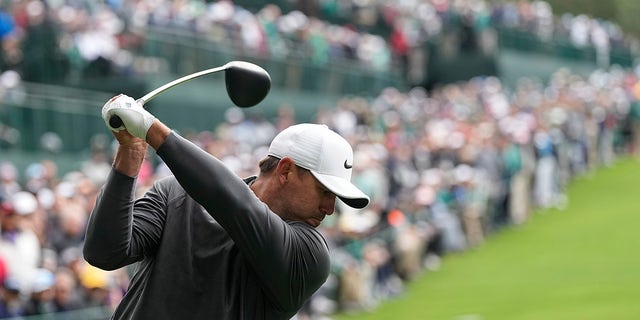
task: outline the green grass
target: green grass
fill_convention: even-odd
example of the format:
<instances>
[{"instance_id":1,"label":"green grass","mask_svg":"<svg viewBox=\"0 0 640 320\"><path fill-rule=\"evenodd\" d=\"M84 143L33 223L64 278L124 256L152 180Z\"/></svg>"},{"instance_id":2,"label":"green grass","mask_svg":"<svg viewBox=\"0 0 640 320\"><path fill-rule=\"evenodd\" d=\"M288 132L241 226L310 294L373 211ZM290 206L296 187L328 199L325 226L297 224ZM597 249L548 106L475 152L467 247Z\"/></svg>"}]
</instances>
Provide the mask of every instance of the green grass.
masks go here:
<instances>
[{"instance_id":1,"label":"green grass","mask_svg":"<svg viewBox=\"0 0 640 320\"><path fill-rule=\"evenodd\" d=\"M590 176L576 179L568 189L569 204L565 210L550 210L537 212L522 226L515 226L491 236L484 245L476 249L446 256L439 271L424 273L409 284L407 291L402 297L384 303L371 312L352 315L338 315L335 319L432 319L455 320L538 320L542 319L583 320L640 319L640 223L640 161L627 159L619 162L612 168L603 168Z\"/></svg>"}]
</instances>

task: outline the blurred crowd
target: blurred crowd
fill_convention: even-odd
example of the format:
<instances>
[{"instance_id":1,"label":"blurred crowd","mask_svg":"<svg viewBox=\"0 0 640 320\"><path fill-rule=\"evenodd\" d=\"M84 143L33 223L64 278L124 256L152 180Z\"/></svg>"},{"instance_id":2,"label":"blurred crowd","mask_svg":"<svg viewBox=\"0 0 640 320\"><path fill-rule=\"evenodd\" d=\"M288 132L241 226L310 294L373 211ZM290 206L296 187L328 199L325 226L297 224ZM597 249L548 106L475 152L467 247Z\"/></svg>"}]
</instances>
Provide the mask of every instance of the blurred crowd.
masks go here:
<instances>
[{"instance_id":1,"label":"blurred crowd","mask_svg":"<svg viewBox=\"0 0 640 320\"><path fill-rule=\"evenodd\" d=\"M108 272L92 267L83 260L82 245L86 220L91 209L99 181L89 179L97 175L105 175L110 166L105 157L97 166L90 168L90 159L79 171L60 177L55 162L47 159L30 164L24 172L19 172L13 163L4 161L0 162L0 279L3 285L0 291L0 318L58 313L84 309L97 308L100 315L102 309L107 310L122 297L127 284L127 276L124 271Z\"/></svg>"},{"instance_id":2,"label":"blurred crowd","mask_svg":"<svg viewBox=\"0 0 640 320\"><path fill-rule=\"evenodd\" d=\"M25 81L46 82L118 74L153 71L149 64L136 63L136 55L143 53L145 36L149 30L164 30L173 34L194 36L201 40L213 42L242 54L286 59L291 58L305 59L319 65L345 60L358 63L371 69L385 71L401 65L407 72L418 67L420 62L412 57L412 50L424 48L424 43L442 34L444 30L460 30L463 49L491 52L496 48L495 28L504 28L527 31L546 41L569 39L576 48L596 47L602 54L601 67L607 67L608 53L612 46L637 50L637 41L624 33L616 23L585 15L562 14L556 17L547 1L434 0L426 1L325 1L314 2L292 1L299 9L284 12L276 3L266 4L258 10L250 11L230 0L209 1L189 0L149 0L141 1L119 0L96 1L80 0L15 0L0 2L0 39L3 51L0 60L0 71L17 71Z\"/></svg>"},{"instance_id":3,"label":"blurred crowd","mask_svg":"<svg viewBox=\"0 0 640 320\"><path fill-rule=\"evenodd\" d=\"M402 293L407 282L422 272L438 270L442 256L481 246L487 237L504 227L523 224L539 209L564 207L568 200L563 193L570 180L602 166L612 165L619 155L639 155L640 81L638 71L606 67L608 61L598 61L603 68L585 77L561 69L546 83L524 78L513 86L491 76L440 86L432 90L387 88L371 99L345 96L334 108L319 110L314 122L325 123L351 141L355 150L354 182L372 198L371 206L357 212L339 203L334 215L327 217L320 228L330 242L333 266L330 278L297 317L303 319L367 310ZM503 27L529 31L548 41L566 35L576 47L633 47L636 43L623 34L615 23L585 16L565 14L556 18L546 1L491 2L482 0L378 1L320 1L318 8L285 12L272 3L253 13L229 1L121 1L17 0L0 2L0 37L2 44L0 63L0 97L14 99L21 80L46 82L65 77L84 77L137 72L133 57L143 46L146 29L157 28L186 32L253 54L277 58L304 57L319 65L350 58L379 71L409 62L410 51L455 23L478 36L481 49L492 43L490 27ZM108 311L121 300L132 272L127 268L107 272L88 265L81 256L84 228L96 195L111 168L113 148L110 137L94 137L90 157L74 171L62 174L52 159L34 162L21 172L13 162L0 161L0 318L96 308ZM256 174L256 164L277 132L295 122L295 106L281 108L276 120L245 116L240 108L228 109L225 122L210 131L183 134L243 176ZM157 179L170 173L157 157L150 153L137 180L139 196ZM0 141L16 135L0 123ZM353 21L348 24L331 23L330 15ZM389 34L376 34L373 25L385 25Z\"/></svg>"},{"instance_id":4,"label":"blurred crowd","mask_svg":"<svg viewBox=\"0 0 640 320\"><path fill-rule=\"evenodd\" d=\"M349 138L355 146L355 183L373 197L372 204L360 212L341 205L337 213L322 225L333 246L334 274L309 305L307 311L309 315L371 310L380 302L401 294L406 283L422 272L439 270L441 256L480 247L487 237L506 227L524 224L536 213L544 209L565 208L569 200L564 193L567 186L574 178L590 174L596 168L613 165L618 156L640 156L640 82L637 73L616 69L597 71L585 78L564 70L556 71L548 85L524 78L512 90L493 77L477 78L437 88L428 94L419 88L404 93L390 87L371 101L349 99L340 104L337 111L319 115L318 121L327 124Z\"/></svg>"},{"instance_id":5,"label":"blurred crowd","mask_svg":"<svg viewBox=\"0 0 640 320\"><path fill-rule=\"evenodd\" d=\"M389 87L372 99L345 97L332 109L320 109L314 121L326 124L348 139L354 145L355 159L353 181L372 198L371 206L356 211L338 202L335 214L327 217L320 228L330 243L333 264L330 278L298 315L301 320L343 312L369 310L379 303L402 293L406 284L421 272L438 270L442 256L481 246L487 237L505 227L526 223L538 209L566 207L565 187L575 177L588 174L598 167L613 165L619 155L638 155L640 80L635 72L614 68L607 71L597 71L585 78L564 70L557 71L548 85L524 78L511 90L495 77L478 78L439 87L428 93L418 88L404 92ZM20 173L11 162L0 163L0 277L3 284L0 296L0 316L38 314L98 306L109 310L122 297L131 274L128 268L107 272L91 267L82 259L81 250L85 225L96 195L109 171L114 148L108 137L94 139L92 156L74 171L61 175L52 160L35 161ZM240 108L229 108L225 122L211 131L183 134L189 139L220 159L240 176L255 174L257 161L265 154L269 142L277 132L295 121L295 108L283 107L276 120L245 116ZM150 152L137 180L139 196L157 179L170 173L159 159Z\"/></svg>"}]
</instances>

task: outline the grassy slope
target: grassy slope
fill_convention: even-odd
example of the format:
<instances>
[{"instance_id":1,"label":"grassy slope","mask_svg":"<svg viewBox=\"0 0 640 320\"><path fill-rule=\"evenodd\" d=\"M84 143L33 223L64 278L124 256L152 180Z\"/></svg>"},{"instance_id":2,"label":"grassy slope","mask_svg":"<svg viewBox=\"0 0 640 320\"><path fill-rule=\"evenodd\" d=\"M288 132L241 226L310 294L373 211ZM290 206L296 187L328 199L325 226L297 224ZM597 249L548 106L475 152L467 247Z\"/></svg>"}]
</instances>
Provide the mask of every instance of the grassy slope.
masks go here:
<instances>
[{"instance_id":1,"label":"grassy slope","mask_svg":"<svg viewBox=\"0 0 640 320\"><path fill-rule=\"evenodd\" d=\"M383 304L372 313L338 317L338 319L444 319L469 320L506 319L510 320L569 319L640 319L640 231L640 163L635 160L624 160L613 168L601 169L594 176L577 179L568 189L569 207L564 211L551 210L537 213L527 224L494 234L485 245L472 251L446 256L439 272L426 273L411 283L407 294L401 298Z\"/></svg>"}]
</instances>

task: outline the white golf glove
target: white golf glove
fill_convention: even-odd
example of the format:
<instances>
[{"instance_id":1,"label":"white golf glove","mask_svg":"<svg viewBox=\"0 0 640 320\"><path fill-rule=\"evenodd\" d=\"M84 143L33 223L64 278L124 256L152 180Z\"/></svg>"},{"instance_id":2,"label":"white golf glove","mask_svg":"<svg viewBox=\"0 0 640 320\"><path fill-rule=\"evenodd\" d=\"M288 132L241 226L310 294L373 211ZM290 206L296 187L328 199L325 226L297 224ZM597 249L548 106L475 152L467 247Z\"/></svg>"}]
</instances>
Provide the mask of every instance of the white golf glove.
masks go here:
<instances>
[{"instance_id":1,"label":"white golf glove","mask_svg":"<svg viewBox=\"0 0 640 320\"><path fill-rule=\"evenodd\" d=\"M146 140L146 133L153 123L155 117L145 109L131 97L124 95L120 95L109 100L102 108L102 118L110 129L115 132L119 132L121 130L127 130L132 135L140 138ZM122 121L123 125L117 128L111 127L109 120L113 115L117 115Z\"/></svg>"}]
</instances>

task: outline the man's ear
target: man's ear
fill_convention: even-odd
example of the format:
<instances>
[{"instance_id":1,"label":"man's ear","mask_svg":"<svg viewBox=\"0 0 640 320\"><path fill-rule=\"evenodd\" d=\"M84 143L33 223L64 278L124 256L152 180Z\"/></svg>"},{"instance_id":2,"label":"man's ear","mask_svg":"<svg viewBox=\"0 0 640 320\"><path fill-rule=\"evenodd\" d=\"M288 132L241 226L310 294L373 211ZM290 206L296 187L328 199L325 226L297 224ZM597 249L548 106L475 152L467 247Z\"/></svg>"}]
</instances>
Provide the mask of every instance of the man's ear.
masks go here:
<instances>
[{"instance_id":1,"label":"man's ear","mask_svg":"<svg viewBox=\"0 0 640 320\"><path fill-rule=\"evenodd\" d=\"M288 157L283 157L278 163L276 167L276 175L277 177L279 182L283 184L287 182L290 178L289 175L295 171L295 163L292 159Z\"/></svg>"}]
</instances>

